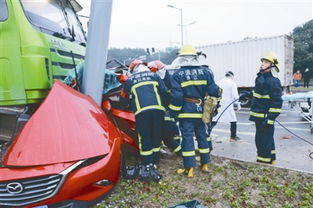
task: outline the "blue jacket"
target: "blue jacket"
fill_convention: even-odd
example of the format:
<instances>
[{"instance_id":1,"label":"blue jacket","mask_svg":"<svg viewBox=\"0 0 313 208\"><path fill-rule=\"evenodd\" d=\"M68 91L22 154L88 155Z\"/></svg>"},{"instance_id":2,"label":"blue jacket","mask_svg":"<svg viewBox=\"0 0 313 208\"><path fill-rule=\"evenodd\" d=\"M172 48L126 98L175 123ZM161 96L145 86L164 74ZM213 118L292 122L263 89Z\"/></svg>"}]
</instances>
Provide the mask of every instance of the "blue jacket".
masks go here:
<instances>
[{"instance_id":1,"label":"blue jacket","mask_svg":"<svg viewBox=\"0 0 313 208\"><path fill-rule=\"evenodd\" d=\"M131 108L135 115L148 110L160 110L164 111L165 109L162 104L162 97L164 97L166 93L166 88L164 83L158 75L152 72L145 71L143 72L135 73L129 77L124 86L121 93L122 102L130 101Z\"/></svg>"},{"instance_id":2,"label":"blue jacket","mask_svg":"<svg viewBox=\"0 0 313 208\"><path fill-rule=\"evenodd\" d=\"M205 96L208 95L216 97L220 97L221 92L220 88L216 85L212 76L207 67L195 66L186 66L176 70L172 77L171 84L172 82L171 97L171 103L169 107L172 113L178 114L178 118L202 118L203 109L201 105L187 101L183 98L191 98L201 100L202 103Z\"/></svg>"},{"instance_id":3,"label":"blue jacket","mask_svg":"<svg viewBox=\"0 0 313 208\"><path fill-rule=\"evenodd\" d=\"M251 107L250 112L250 120L253 121L261 120L265 120L267 124L272 125L274 124L274 121L281 111L282 103L282 88L279 78L273 77L271 72L261 73L259 72L255 81L255 85Z\"/></svg>"}]
</instances>

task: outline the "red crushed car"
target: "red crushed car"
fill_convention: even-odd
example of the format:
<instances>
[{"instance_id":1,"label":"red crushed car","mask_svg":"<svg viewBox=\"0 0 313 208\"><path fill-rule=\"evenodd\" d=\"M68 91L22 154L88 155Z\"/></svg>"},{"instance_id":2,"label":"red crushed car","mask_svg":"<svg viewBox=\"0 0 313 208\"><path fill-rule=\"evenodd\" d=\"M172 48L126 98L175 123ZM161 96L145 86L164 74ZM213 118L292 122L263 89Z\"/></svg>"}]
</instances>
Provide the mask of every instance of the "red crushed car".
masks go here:
<instances>
[{"instance_id":1,"label":"red crushed car","mask_svg":"<svg viewBox=\"0 0 313 208\"><path fill-rule=\"evenodd\" d=\"M137 136L132 132L125 132L134 130L134 118L132 113L116 109L112 109L106 113L89 97L78 92L60 82L56 81L48 96L8 147L3 155L0 166L0 207L67 207L89 207L106 194L116 185L120 175L122 148L123 141L138 150L136 142L132 139ZM124 123L125 130L117 128L117 122Z\"/></svg>"}]
</instances>

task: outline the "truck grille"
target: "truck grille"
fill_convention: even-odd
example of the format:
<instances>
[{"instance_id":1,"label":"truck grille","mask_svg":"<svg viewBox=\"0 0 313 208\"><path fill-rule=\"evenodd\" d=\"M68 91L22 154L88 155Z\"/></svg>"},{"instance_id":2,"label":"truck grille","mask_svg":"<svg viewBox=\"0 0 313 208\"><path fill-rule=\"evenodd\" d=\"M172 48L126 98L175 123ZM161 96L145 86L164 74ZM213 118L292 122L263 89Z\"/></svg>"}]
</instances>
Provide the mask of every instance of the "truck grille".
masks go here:
<instances>
[{"instance_id":1,"label":"truck grille","mask_svg":"<svg viewBox=\"0 0 313 208\"><path fill-rule=\"evenodd\" d=\"M48 176L40 177L21 180L2 182L0 182L0 207L7 206L22 206L30 204L44 200L53 196L57 191L62 183L62 175L52 175Z\"/></svg>"}]
</instances>

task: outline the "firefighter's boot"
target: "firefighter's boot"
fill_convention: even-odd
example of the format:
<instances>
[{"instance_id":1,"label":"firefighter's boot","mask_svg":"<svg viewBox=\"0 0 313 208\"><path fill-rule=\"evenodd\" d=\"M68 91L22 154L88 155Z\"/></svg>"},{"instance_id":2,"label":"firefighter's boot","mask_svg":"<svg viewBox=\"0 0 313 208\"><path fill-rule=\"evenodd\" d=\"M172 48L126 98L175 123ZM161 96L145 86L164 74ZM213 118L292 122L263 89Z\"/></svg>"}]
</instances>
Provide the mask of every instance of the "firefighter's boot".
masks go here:
<instances>
[{"instance_id":1,"label":"firefighter's boot","mask_svg":"<svg viewBox=\"0 0 313 208\"><path fill-rule=\"evenodd\" d=\"M138 177L138 176L140 165L136 165L134 166L127 166L125 172L124 177L127 179L134 179Z\"/></svg>"},{"instance_id":2,"label":"firefighter's boot","mask_svg":"<svg viewBox=\"0 0 313 208\"><path fill-rule=\"evenodd\" d=\"M201 170L204 172L208 173L209 171L209 165L207 164L202 164L201 166Z\"/></svg>"},{"instance_id":3,"label":"firefighter's boot","mask_svg":"<svg viewBox=\"0 0 313 208\"><path fill-rule=\"evenodd\" d=\"M183 173L188 177L193 177L194 176L193 173L194 168L188 168L186 169L179 169L176 171L178 174L182 174Z\"/></svg>"},{"instance_id":4,"label":"firefighter's boot","mask_svg":"<svg viewBox=\"0 0 313 208\"><path fill-rule=\"evenodd\" d=\"M150 180L157 182L162 179L162 175L159 173L155 167L155 165L151 164L150 167Z\"/></svg>"},{"instance_id":5,"label":"firefighter's boot","mask_svg":"<svg viewBox=\"0 0 313 208\"><path fill-rule=\"evenodd\" d=\"M140 165L139 171L138 174L138 179L142 181L146 181L149 182L150 180L150 166L146 165Z\"/></svg>"}]
</instances>

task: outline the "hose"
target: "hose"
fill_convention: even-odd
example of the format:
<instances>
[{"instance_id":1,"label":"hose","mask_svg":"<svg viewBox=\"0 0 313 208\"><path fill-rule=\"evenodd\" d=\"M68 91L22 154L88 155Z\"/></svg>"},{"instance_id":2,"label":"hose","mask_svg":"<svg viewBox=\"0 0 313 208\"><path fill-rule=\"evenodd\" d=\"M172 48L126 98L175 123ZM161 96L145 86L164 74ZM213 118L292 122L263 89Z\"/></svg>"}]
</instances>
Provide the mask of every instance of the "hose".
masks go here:
<instances>
[{"instance_id":1,"label":"hose","mask_svg":"<svg viewBox=\"0 0 313 208\"><path fill-rule=\"evenodd\" d=\"M300 139L309 144L313 146L313 143L303 138L296 134L291 131L277 120L275 120L277 123L287 131L299 139ZM312 159L313 159L313 152L310 152L309 154L309 158Z\"/></svg>"},{"instance_id":2,"label":"hose","mask_svg":"<svg viewBox=\"0 0 313 208\"><path fill-rule=\"evenodd\" d=\"M225 108L217 119L213 124L211 122L211 124L208 128L208 132L210 133L214 127L216 125L218 121L227 109L234 103L239 100L239 99L240 98L236 99L233 101Z\"/></svg>"},{"instance_id":3,"label":"hose","mask_svg":"<svg viewBox=\"0 0 313 208\"><path fill-rule=\"evenodd\" d=\"M299 136L291 131L277 120L276 121L277 123L285 129L285 130L293 135L299 139L300 139L309 144L313 146L313 143ZM236 99L230 103L222 112L215 122L217 122L214 124L216 124L226 110L235 102L239 100L240 99ZM211 132L215 125L210 125L209 129L207 130L211 130L207 132ZM308 156L309 156L310 159L313 159L313 152L310 152Z\"/></svg>"}]
</instances>

